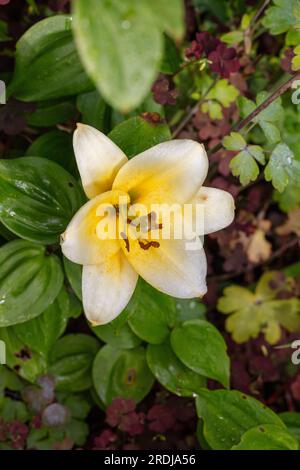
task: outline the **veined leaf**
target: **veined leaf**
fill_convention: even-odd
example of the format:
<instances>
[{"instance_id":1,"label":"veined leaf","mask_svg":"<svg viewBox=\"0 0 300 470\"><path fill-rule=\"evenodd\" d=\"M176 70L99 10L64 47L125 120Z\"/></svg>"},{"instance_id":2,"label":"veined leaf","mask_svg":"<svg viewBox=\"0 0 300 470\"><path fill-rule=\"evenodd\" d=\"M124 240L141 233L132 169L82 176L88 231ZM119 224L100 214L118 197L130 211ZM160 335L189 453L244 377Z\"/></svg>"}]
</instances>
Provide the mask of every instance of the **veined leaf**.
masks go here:
<instances>
[{"instance_id":1,"label":"veined leaf","mask_svg":"<svg viewBox=\"0 0 300 470\"><path fill-rule=\"evenodd\" d=\"M20 240L16 240L8 243L0 248L0 327L21 323L31 319L41 314L56 298L62 286L63 280L63 274L60 261L55 255L47 255L45 248L30 242Z\"/></svg>"},{"instance_id":2,"label":"veined leaf","mask_svg":"<svg viewBox=\"0 0 300 470\"><path fill-rule=\"evenodd\" d=\"M73 215L84 203L83 193L74 177L57 164L44 158L30 157L25 157L13 160L0 160L0 221L14 233L22 238L40 243L49 244L57 243Z\"/></svg>"}]
</instances>

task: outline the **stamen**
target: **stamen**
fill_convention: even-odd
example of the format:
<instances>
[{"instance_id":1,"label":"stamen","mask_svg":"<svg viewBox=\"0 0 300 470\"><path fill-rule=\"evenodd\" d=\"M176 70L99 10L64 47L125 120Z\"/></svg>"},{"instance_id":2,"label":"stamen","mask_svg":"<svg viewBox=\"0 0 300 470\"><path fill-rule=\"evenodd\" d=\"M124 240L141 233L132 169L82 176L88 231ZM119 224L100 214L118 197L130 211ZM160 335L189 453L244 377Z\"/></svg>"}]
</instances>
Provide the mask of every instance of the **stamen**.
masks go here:
<instances>
[{"instance_id":1,"label":"stamen","mask_svg":"<svg viewBox=\"0 0 300 470\"><path fill-rule=\"evenodd\" d=\"M140 246L143 250L147 250L151 248L151 247L155 248L159 248L160 247L160 243L156 241L145 241L139 240L139 244Z\"/></svg>"},{"instance_id":2,"label":"stamen","mask_svg":"<svg viewBox=\"0 0 300 470\"><path fill-rule=\"evenodd\" d=\"M117 205L112 206L115 208L116 214L118 217L119 213L119 206Z\"/></svg>"},{"instance_id":3,"label":"stamen","mask_svg":"<svg viewBox=\"0 0 300 470\"><path fill-rule=\"evenodd\" d=\"M130 250L130 244L128 239L125 233L123 232L120 233L120 234L125 243L126 250L129 252Z\"/></svg>"}]
</instances>

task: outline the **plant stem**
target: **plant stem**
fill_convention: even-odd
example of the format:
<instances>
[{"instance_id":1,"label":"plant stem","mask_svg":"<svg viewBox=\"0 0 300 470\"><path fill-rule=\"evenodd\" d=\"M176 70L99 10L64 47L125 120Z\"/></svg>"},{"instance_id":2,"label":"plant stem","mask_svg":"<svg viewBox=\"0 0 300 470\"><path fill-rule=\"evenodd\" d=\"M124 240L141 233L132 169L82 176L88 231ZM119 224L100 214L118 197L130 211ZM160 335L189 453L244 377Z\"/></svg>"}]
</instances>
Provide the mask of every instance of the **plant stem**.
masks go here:
<instances>
[{"instance_id":1,"label":"plant stem","mask_svg":"<svg viewBox=\"0 0 300 470\"><path fill-rule=\"evenodd\" d=\"M235 131L239 131L247 125L259 114L265 109L274 101L289 89L292 85L294 81L300 78L300 71L299 71L288 80L278 87L269 97L250 113L247 117L243 119L238 123L232 126L229 132ZM222 148L222 143L219 144L212 148L208 153L208 155L212 155Z\"/></svg>"},{"instance_id":2,"label":"plant stem","mask_svg":"<svg viewBox=\"0 0 300 470\"><path fill-rule=\"evenodd\" d=\"M245 118L236 126L236 130L239 131L251 121L261 112L265 109L274 101L292 86L293 82L298 78L300 78L300 70L298 73L294 75L286 82L285 82L280 86L262 103L251 113Z\"/></svg>"},{"instance_id":3,"label":"plant stem","mask_svg":"<svg viewBox=\"0 0 300 470\"><path fill-rule=\"evenodd\" d=\"M249 29L251 30L256 24L257 21L259 20L263 13L266 7L269 5L270 1L271 0L265 0L250 21Z\"/></svg>"}]
</instances>

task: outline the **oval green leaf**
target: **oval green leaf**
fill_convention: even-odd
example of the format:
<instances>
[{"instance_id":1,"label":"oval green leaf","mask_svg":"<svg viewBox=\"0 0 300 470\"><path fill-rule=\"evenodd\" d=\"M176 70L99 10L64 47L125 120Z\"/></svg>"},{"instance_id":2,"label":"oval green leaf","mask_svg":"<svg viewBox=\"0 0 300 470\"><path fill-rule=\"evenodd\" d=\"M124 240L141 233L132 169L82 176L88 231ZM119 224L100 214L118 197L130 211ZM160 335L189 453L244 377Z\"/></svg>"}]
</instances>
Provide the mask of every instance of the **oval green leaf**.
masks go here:
<instances>
[{"instance_id":1,"label":"oval green leaf","mask_svg":"<svg viewBox=\"0 0 300 470\"><path fill-rule=\"evenodd\" d=\"M42 314L35 318L24 323L13 326L13 330L17 337L33 350L41 354L46 358L55 342L63 333L67 325L70 307L70 298L64 287L63 287L54 302L50 304Z\"/></svg>"},{"instance_id":2,"label":"oval green leaf","mask_svg":"<svg viewBox=\"0 0 300 470\"><path fill-rule=\"evenodd\" d=\"M30 242L20 240L16 240L8 243L0 248L0 327L18 324L34 318L43 312L56 298L62 286L63 280L63 274L60 261L55 255L47 256L45 248Z\"/></svg>"},{"instance_id":3,"label":"oval green leaf","mask_svg":"<svg viewBox=\"0 0 300 470\"><path fill-rule=\"evenodd\" d=\"M109 323L108 324L94 327L91 327L92 332L103 341L109 344L113 347L120 349L129 349L134 348L140 345L141 340L132 330L128 324L127 319L127 308L114 320Z\"/></svg>"},{"instance_id":4,"label":"oval green leaf","mask_svg":"<svg viewBox=\"0 0 300 470\"><path fill-rule=\"evenodd\" d=\"M158 291L141 279L140 278L134 294L134 302L128 305L131 306L128 317L128 322L131 328L138 337L147 342L153 344L161 344L169 335L170 330L169 327L173 326L174 322L175 308L174 299Z\"/></svg>"},{"instance_id":5,"label":"oval green leaf","mask_svg":"<svg viewBox=\"0 0 300 470\"><path fill-rule=\"evenodd\" d=\"M172 350L168 340L164 343L159 345L148 345L147 350L147 362L152 372L156 378L167 390L180 396L195 396L199 389L205 386L206 382L203 377L186 367L176 356Z\"/></svg>"},{"instance_id":6,"label":"oval green leaf","mask_svg":"<svg viewBox=\"0 0 300 470\"><path fill-rule=\"evenodd\" d=\"M16 335L12 327L0 328L0 339L6 344L6 363L8 367L12 369L23 378L30 382L34 383L39 376L45 374L47 370L47 365L44 357L38 353L32 350L20 339Z\"/></svg>"},{"instance_id":7,"label":"oval green leaf","mask_svg":"<svg viewBox=\"0 0 300 470\"><path fill-rule=\"evenodd\" d=\"M9 160L0 160L0 219L7 228L22 238L33 241L46 244L53 244L59 242L59 238L74 214L84 203L84 197L82 191L74 177L57 164L44 158L30 157L24 157L19 159Z\"/></svg>"},{"instance_id":8,"label":"oval green leaf","mask_svg":"<svg viewBox=\"0 0 300 470\"><path fill-rule=\"evenodd\" d=\"M289 431L298 442L300 446L300 413L298 412L284 412L279 414L279 416L282 420L288 429Z\"/></svg>"},{"instance_id":9,"label":"oval green leaf","mask_svg":"<svg viewBox=\"0 0 300 470\"><path fill-rule=\"evenodd\" d=\"M40 101L75 95L92 89L93 87L83 68L79 59L73 39L71 26L72 22L71 17L67 15L57 15L40 21L27 30L17 43L16 63L13 80L8 89L8 94L13 94L19 99L25 101Z\"/></svg>"},{"instance_id":10,"label":"oval green leaf","mask_svg":"<svg viewBox=\"0 0 300 470\"><path fill-rule=\"evenodd\" d=\"M54 130L43 134L36 139L27 150L26 154L29 156L35 156L45 158L54 162L62 166L63 168L76 177L79 175L73 149L72 140L72 135L58 130Z\"/></svg>"},{"instance_id":11,"label":"oval green leaf","mask_svg":"<svg viewBox=\"0 0 300 470\"><path fill-rule=\"evenodd\" d=\"M160 143L171 139L170 128L162 121L157 113L145 113L141 116L136 116L124 121L118 125L110 132L109 137L113 142L121 148L128 158L130 158Z\"/></svg>"},{"instance_id":12,"label":"oval green leaf","mask_svg":"<svg viewBox=\"0 0 300 470\"><path fill-rule=\"evenodd\" d=\"M226 344L222 336L214 326L205 320L190 320L175 328L171 334L171 345L173 350L177 356L188 368L201 375L218 381L226 387L229 387L229 358L226 352Z\"/></svg>"},{"instance_id":13,"label":"oval green leaf","mask_svg":"<svg viewBox=\"0 0 300 470\"><path fill-rule=\"evenodd\" d=\"M74 334L69 334L59 339L55 344L49 357L49 372L55 377L56 385L56 389L60 391L79 392L90 388L92 384L92 380L91 373L93 360L99 348L99 343L97 339L85 334L78 333Z\"/></svg>"},{"instance_id":14,"label":"oval green leaf","mask_svg":"<svg viewBox=\"0 0 300 470\"><path fill-rule=\"evenodd\" d=\"M66 275L69 282L74 292L79 299L82 300L82 266L78 264L72 262L65 257L63 255L63 262Z\"/></svg>"},{"instance_id":15,"label":"oval green leaf","mask_svg":"<svg viewBox=\"0 0 300 470\"><path fill-rule=\"evenodd\" d=\"M298 443L290 433L286 430L279 426L267 424L264 424L253 428L247 431L242 435L240 443L232 447L232 450L298 450L299 448Z\"/></svg>"},{"instance_id":16,"label":"oval green leaf","mask_svg":"<svg viewBox=\"0 0 300 470\"><path fill-rule=\"evenodd\" d=\"M37 103L34 111L26 114L26 121L30 126L39 127L50 127L55 126L58 124L65 123L73 118L76 113L76 108L74 100L65 101L57 100L48 100L46 101L42 101Z\"/></svg>"},{"instance_id":17,"label":"oval green leaf","mask_svg":"<svg viewBox=\"0 0 300 470\"><path fill-rule=\"evenodd\" d=\"M141 347L124 350L115 348L110 345L106 345L98 352L93 365L93 380L96 391L102 401L107 405L116 397L122 397L132 399L138 403L148 394L152 387L154 380L153 376L147 365L146 358L145 349Z\"/></svg>"},{"instance_id":18,"label":"oval green leaf","mask_svg":"<svg viewBox=\"0 0 300 470\"><path fill-rule=\"evenodd\" d=\"M101 0L78 0L73 3L74 32L77 45L83 64L104 98L115 108L123 112L127 112L139 105L146 96L157 72L163 52L163 39L157 19L153 13L151 2L136 0Z\"/></svg>"},{"instance_id":19,"label":"oval green leaf","mask_svg":"<svg viewBox=\"0 0 300 470\"><path fill-rule=\"evenodd\" d=\"M250 429L256 426L268 424L275 425L285 430L285 426L278 416L271 410L257 400L240 392L236 391L221 390L211 391L203 389L198 394L196 401L196 406L198 415L204 422L204 437L213 450L228 450L239 443L244 433Z\"/></svg>"}]
</instances>

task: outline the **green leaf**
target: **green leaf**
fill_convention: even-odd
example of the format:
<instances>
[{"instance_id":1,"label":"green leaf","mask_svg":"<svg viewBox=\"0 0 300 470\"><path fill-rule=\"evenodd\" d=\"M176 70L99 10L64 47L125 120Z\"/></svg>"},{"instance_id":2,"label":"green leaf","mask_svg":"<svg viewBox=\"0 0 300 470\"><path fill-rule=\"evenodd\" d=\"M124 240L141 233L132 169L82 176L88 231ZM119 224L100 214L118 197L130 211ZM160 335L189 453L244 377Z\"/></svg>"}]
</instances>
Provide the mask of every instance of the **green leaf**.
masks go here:
<instances>
[{"instance_id":1,"label":"green leaf","mask_svg":"<svg viewBox=\"0 0 300 470\"><path fill-rule=\"evenodd\" d=\"M298 441L298 442L300 446L300 413L294 412L284 412L279 414L279 416L283 422L286 426L290 434Z\"/></svg>"},{"instance_id":2,"label":"green leaf","mask_svg":"<svg viewBox=\"0 0 300 470\"><path fill-rule=\"evenodd\" d=\"M72 292L69 293L70 306L69 317L72 318L78 318L83 312L83 308L82 303Z\"/></svg>"},{"instance_id":3,"label":"green leaf","mask_svg":"<svg viewBox=\"0 0 300 470\"><path fill-rule=\"evenodd\" d=\"M212 100L208 100L202 104L201 107L201 111L204 113L208 113L210 118L213 120L219 120L223 119L222 106L216 101Z\"/></svg>"},{"instance_id":4,"label":"green leaf","mask_svg":"<svg viewBox=\"0 0 300 470\"><path fill-rule=\"evenodd\" d=\"M24 322L33 318L41 314L56 298L62 286L63 280L63 275L59 259L54 255L47 256L45 248L27 241L16 240L8 243L0 248L0 327L12 325Z\"/></svg>"},{"instance_id":5,"label":"green leaf","mask_svg":"<svg viewBox=\"0 0 300 470\"><path fill-rule=\"evenodd\" d=\"M77 297L81 300L82 300L82 266L78 264L74 263L63 256L63 262L66 275L69 282L71 286Z\"/></svg>"},{"instance_id":6,"label":"green leaf","mask_svg":"<svg viewBox=\"0 0 300 470\"><path fill-rule=\"evenodd\" d=\"M229 314L225 324L227 329L232 335L234 340L238 343L242 343L256 337L263 332L267 341L271 344L275 344L281 337L281 331L280 326L282 326L291 332L299 330L300 324L300 305L298 299L294 297L287 299L280 300L276 299L277 289L270 289L270 282L276 279L277 272L267 272L261 278L258 283L254 292L243 287L232 285L224 289L223 297L220 298L218 304L218 310L225 314ZM293 285L291 278L285 282L287 291Z\"/></svg>"},{"instance_id":7,"label":"green leaf","mask_svg":"<svg viewBox=\"0 0 300 470\"><path fill-rule=\"evenodd\" d=\"M150 4L153 13L156 17L156 23L160 26L161 30L167 32L173 39L178 40L182 39L184 32L184 8L182 0L174 0L171 2L168 0L152 0Z\"/></svg>"},{"instance_id":8,"label":"green leaf","mask_svg":"<svg viewBox=\"0 0 300 470\"><path fill-rule=\"evenodd\" d=\"M131 328L137 336L151 344L161 344L169 335L169 328L174 325L175 317L175 304L174 299L169 296L158 291L141 279L140 278L134 294L135 299L129 306L128 322Z\"/></svg>"},{"instance_id":9,"label":"green leaf","mask_svg":"<svg viewBox=\"0 0 300 470\"><path fill-rule=\"evenodd\" d=\"M281 118L283 113L282 102L280 97L279 97L270 104L257 115L254 120L256 120L260 123L262 121L274 122L278 122ZM269 93L263 91L263 92L258 93L257 97L256 98L256 102L258 106L262 104L269 96Z\"/></svg>"},{"instance_id":10,"label":"green leaf","mask_svg":"<svg viewBox=\"0 0 300 470\"><path fill-rule=\"evenodd\" d=\"M43 101L38 103L36 109L31 113L25 115L27 124L31 126L38 127L50 127L55 126L66 122L74 118L76 111L75 103L72 101L56 101L51 100L49 101Z\"/></svg>"},{"instance_id":11,"label":"green leaf","mask_svg":"<svg viewBox=\"0 0 300 470\"><path fill-rule=\"evenodd\" d=\"M237 132L231 132L230 135L224 137L223 142L223 146L227 149L233 151L237 151L245 149L247 145L246 141L245 140L242 135Z\"/></svg>"},{"instance_id":12,"label":"green leaf","mask_svg":"<svg viewBox=\"0 0 300 470\"><path fill-rule=\"evenodd\" d=\"M161 29L161 22L167 20L159 18L159 26L152 4L143 0L124 0L120 2L116 0L79 0L73 3L73 16L74 22L73 26L77 45L83 64L104 98L115 108L123 112L127 112L139 105L146 96L153 81L161 60L163 52L163 39Z\"/></svg>"},{"instance_id":13,"label":"green leaf","mask_svg":"<svg viewBox=\"0 0 300 470\"><path fill-rule=\"evenodd\" d=\"M273 199L279 203L279 208L284 212L288 212L294 209L298 206L300 205L300 187L297 183L292 181L293 182L289 182L285 189L284 189L282 193L279 192L274 190Z\"/></svg>"},{"instance_id":14,"label":"green leaf","mask_svg":"<svg viewBox=\"0 0 300 470\"><path fill-rule=\"evenodd\" d=\"M10 231L0 222L0 235L3 239L7 241L11 241L17 238L15 234L14 234Z\"/></svg>"},{"instance_id":15,"label":"green leaf","mask_svg":"<svg viewBox=\"0 0 300 470\"><path fill-rule=\"evenodd\" d=\"M114 347L121 349L129 349L134 348L140 345L141 340L132 330L129 326L127 321L128 313L132 301L127 307L116 319L105 325L97 326L91 328L93 332L97 336L103 341L109 344Z\"/></svg>"},{"instance_id":16,"label":"green leaf","mask_svg":"<svg viewBox=\"0 0 300 470\"><path fill-rule=\"evenodd\" d=\"M200 319L205 320L205 316L206 308L204 304L200 303L198 299L197 300L189 299L175 299L176 307L176 323L180 323L189 320Z\"/></svg>"},{"instance_id":17,"label":"green leaf","mask_svg":"<svg viewBox=\"0 0 300 470\"><path fill-rule=\"evenodd\" d=\"M0 369L0 402L1 400L1 396L6 388L11 390L14 391L21 391L23 388L23 383L15 372L13 372L6 367L7 366L2 366Z\"/></svg>"},{"instance_id":18,"label":"green leaf","mask_svg":"<svg viewBox=\"0 0 300 470\"><path fill-rule=\"evenodd\" d=\"M196 433L197 438L200 444L201 450L211 450L211 448L207 442L204 436L203 431L204 426L202 420L198 420L197 426Z\"/></svg>"},{"instance_id":19,"label":"green leaf","mask_svg":"<svg viewBox=\"0 0 300 470\"><path fill-rule=\"evenodd\" d=\"M78 174L77 165L75 160L72 142L72 136L68 133L57 130L51 131L41 135L31 144L26 153L29 156L33 156L45 158L54 162L62 166L66 170L77 178Z\"/></svg>"},{"instance_id":20,"label":"green leaf","mask_svg":"<svg viewBox=\"0 0 300 470\"><path fill-rule=\"evenodd\" d=\"M24 157L13 160L0 160L0 220L10 230L22 238L40 243L49 244L57 243L60 237L73 215L84 203L83 193L76 180L66 171L55 163L44 158L30 157Z\"/></svg>"},{"instance_id":21,"label":"green leaf","mask_svg":"<svg viewBox=\"0 0 300 470\"><path fill-rule=\"evenodd\" d=\"M283 113L283 109L282 105L281 98L277 98L276 100L272 102L269 106L261 111L258 115L253 118L251 122L259 125L263 131L265 135L267 140L271 143L276 143L281 139L280 134L278 127L282 117ZM260 92L256 98L256 103L244 97L239 97L239 104L243 117L247 117L249 115L255 110L257 106L261 105L269 96L267 92Z\"/></svg>"},{"instance_id":22,"label":"green leaf","mask_svg":"<svg viewBox=\"0 0 300 470\"><path fill-rule=\"evenodd\" d=\"M66 438L67 437L73 441L78 446L82 446L85 444L90 432L88 424L82 421L80 421L76 419L72 419L69 423L65 425L64 430L66 434Z\"/></svg>"},{"instance_id":23,"label":"green leaf","mask_svg":"<svg viewBox=\"0 0 300 470\"><path fill-rule=\"evenodd\" d=\"M244 37L244 35L243 31L235 30L236 31L231 31L222 35L221 38L222 41L230 45L234 45L238 44L243 41Z\"/></svg>"},{"instance_id":24,"label":"green leaf","mask_svg":"<svg viewBox=\"0 0 300 470\"><path fill-rule=\"evenodd\" d=\"M60 400L62 404L68 408L71 414L72 418L80 419L82 420L86 418L91 408L91 404L84 398L84 395L80 394L73 394L69 395L68 393L68 395L61 399Z\"/></svg>"},{"instance_id":25,"label":"green leaf","mask_svg":"<svg viewBox=\"0 0 300 470\"><path fill-rule=\"evenodd\" d=\"M222 79L217 81L216 85L210 90L206 97L207 100L215 100L222 105L227 108L236 100L239 95L238 89L231 85L227 79Z\"/></svg>"},{"instance_id":26,"label":"green leaf","mask_svg":"<svg viewBox=\"0 0 300 470\"><path fill-rule=\"evenodd\" d=\"M40 315L38 317L24 323L12 327L14 332L19 339L25 342L29 348L39 353L47 358L55 342L63 333L66 327L69 316L70 303L69 296L64 287L63 287L54 302L49 305L45 311Z\"/></svg>"},{"instance_id":27,"label":"green leaf","mask_svg":"<svg viewBox=\"0 0 300 470\"><path fill-rule=\"evenodd\" d=\"M112 111L110 107L108 106L99 93L95 90L88 93L82 94L78 96L77 101L77 107L80 112L82 116L81 122L88 125L98 129L106 134L110 131L111 125L111 115Z\"/></svg>"},{"instance_id":28,"label":"green leaf","mask_svg":"<svg viewBox=\"0 0 300 470\"><path fill-rule=\"evenodd\" d=\"M247 145L247 150L253 158L254 157L261 165L265 164L265 158L263 148L258 145L249 145L248 147Z\"/></svg>"},{"instance_id":29,"label":"green leaf","mask_svg":"<svg viewBox=\"0 0 300 470\"><path fill-rule=\"evenodd\" d=\"M255 181L259 174L259 168L255 160L252 156L247 149L247 150L241 152L233 158L230 162L230 168L234 176L239 177L240 181L242 185L246 185L250 183L250 181Z\"/></svg>"},{"instance_id":30,"label":"green leaf","mask_svg":"<svg viewBox=\"0 0 300 470\"><path fill-rule=\"evenodd\" d=\"M27 444L28 448L32 449L41 450L53 450L53 446L55 442L55 439L48 435L52 432L47 428L43 427L39 428L40 429L31 428L29 434L27 438Z\"/></svg>"},{"instance_id":31,"label":"green leaf","mask_svg":"<svg viewBox=\"0 0 300 470\"><path fill-rule=\"evenodd\" d=\"M85 73L80 62L73 40L71 28L71 20L70 16L64 15L57 15L40 21L27 30L17 43L16 62L15 70L12 83L8 86L8 93L13 94L19 99L26 101L40 101L75 95L92 89L92 85Z\"/></svg>"},{"instance_id":32,"label":"green leaf","mask_svg":"<svg viewBox=\"0 0 300 470\"><path fill-rule=\"evenodd\" d=\"M177 357L189 368L195 372L206 377L217 380L227 388L229 385L229 359L226 352L226 345L224 339L215 327L210 323L204 320L190 320L175 328L171 334L171 346Z\"/></svg>"},{"instance_id":33,"label":"green leaf","mask_svg":"<svg viewBox=\"0 0 300 470\"><path fill-rule=\"evenodd\" d=\"M164 38L165 42L164 49L164 54L162 62L160 65L160 71L165 74L169 74L172 75L179 71L182 60L179 52L173 40L169 36L165 35Z\"/></svg>"},{"instance_id":34,"label":"green leaf","mask_svg":"<svg viewBox=\"0 0 300 470\"><path fill-rule=\"evenodd\" d=\"M115 127L109 134L109 138L122 149L125 154L130 158L148 149L157 144L171 139L171 136L169 128L165 123L161 121L159 115L150 113L146 113L142 116L137 116L124 121ZM153 121L153 117L157 121Z\"/></svg>"},{"instance_id":35,"label":"green leaf","mask_svg":"<svg viewBox=\"0 0 300 470\"><path fill-rule=\"evenodd\" d=\"M228 19L228 2L225 1L227 0L193 0L193 4L194 3L196 7L200 9L200 11L207 11L211 13L212 15L217 17L222 23L227 21Z\"/></svg>"},{"instance_id":36,"label":"green leaf","mask_svg":"<svg viewBox=\"0 0 300 470\"><path fill-rule=\"evenodd\" d=\"M88 335L78 333L76 334L69 334L58 340L53 347L49 359L50 364L49 371L55 378L57 390L76 392L85 390L91 387L92 383L91 372L93 360L99 348L99 343L96 338Z\"/></svg>"},{"instance_id":37,"label":"green leaf","mask_svg":"<svg viewBox=\"0 0 300 470\"><path fill-rule=\"evenodd\" d=\"M138 403L148 394L152 387L154 380L153 376L147 365L146 358L145 349L141 347L133 349L128 349L124 350L115 348L110 345L106 345L98 352L93 365L93 380L96 391L102 401L107 405L116 397L121 397L131 399Z\"/></svg>"},{"instance_id":38,"label":"green leaf","mask_svg":"<svg viewBox=\"0 0 300 470\"><path fill-rule=\"evenodd\" d=\"M5 422L10 423L13 421L26 422L29 418L29 414L27 409L24 403L22 402L10 399L11 398L4 397L3 401L0 404L1 415L1 419Z\"/></svg>"},{"instance_id":39,"label":"green leaf","mask_svg":"<svg viewBox=\"0 0 300 470\"><path fill-rule=\"evenodd\" d=\"M281 138L279 129L273 124L267 121L264 121L260 120L260 126L264 133L266 138L270 143L274 143L278 142Z\"/></svg>"},{"instance_id":40,"label":"green leaf","mask_svg":"<svg viewBox=\"0 0 300 470\"><path fill-rule=\"evenodd\" d=\"M292 70L294 71L298 71L300 68L300 49L298 46L296 49L295 47L294 53L298 53L297 54L292 60Z\"/></svg>"},{"instance_id":41,"label":"green leaf","mask_svg":"<svg viewBox=\"0 0 300 470\"><path fill-rule=\"evenodd\" d=\"M300 44L300 30L297 30L292 28L288 30L288 31L285 38L285 45L288 46L295 46L299 44Z\"/></svg>"},{"instance_id":42,"label":"green leaf","mask_svg":"<svg viewBox=\"0 0 300 470\"><path fill-rule=\"evenodd\" d=\"M213 450L228 450L239 443L244 433L255 426L270 424L280 427L284 430L285 426L277 415L270 409L255 399L238 391L233 391L221 390L211 391L203 389L197 394L199 395L196 399L196 405L198 416L204 420L204 437Z\"/></svg>"},{"instance_id":43,"label":"green leaf","mask_svg":"<svg viewBox=\"0 0 300 470\"><path fill-rule=\"evenodd\" d=\"M244 118L251 114L255 109L256 108L256 104L254 102L247 98L243 96L239 96L237 102L241 115Z\"/></svg>"},{"instance_id":44,"label":"green leaf","mask_svg":"<svg viewBox=\"0 0 300 470\"><path fill-rule=\"evenodd\" d=\"M21 340L16 336L12 327L0 328L0 340L4 341L6 346L6 362L9 368L13 369L22 377L30 382L34 383L39 376L45 374L47 369L47 365L44 357L27 347L22 340Z\"/></svg>"},{"instance_id":45,"label":"green leaf","mask_svg":"<svg viewBox=\"0 0 300 470\"><path fill-rule=\"evenodd\" d=\"M179 396L194 396L200 388L205 387L205 378L185 366L175 355L168 341L164 343L159 345L148 345L147 350L147 360L149 367L156 378L167 390Z\"/></svg>"},{"instance_id":46,"label":"green leaf","mask_svg":"<svg viewBox=\"0 0 300 470\"><path fill-rule=\"evenodd\" d=\"M298 0L274 0L273 3L275 3L266 10L265 16L262 22L265 27L269 29L271 34L276 35L286 32L290 28L296 26L297 23L299 23L299 4Z\"/></svg>"},{"instance_id":47,"label":"green leaf","mask_svg":"<svg viewBox=\"0 0 300 470\"><path fill-rule=\"evenodd\" d=\"M286 144L281 143L276 146L272 152L270 159L265 169L265 179L268 181L272 181L273 186L281 193L287 186L291 178L292 179L296 179L298 175L300 180L300 163L294 159L294 154Z\"/></svg>"},{"instance_id":48,"label":"green leaf","mask_svg":"<svg viewBox=\"0 0 300 470\"><path fill-rule=\"evenodd\" d=\"M283 429L279 426L270 424L263 424L265 425L260 425L248 430L242 435L240 443L232 447L232 450L298 450L298 443L288 431Z\"/></svg>"}]
</instances>

